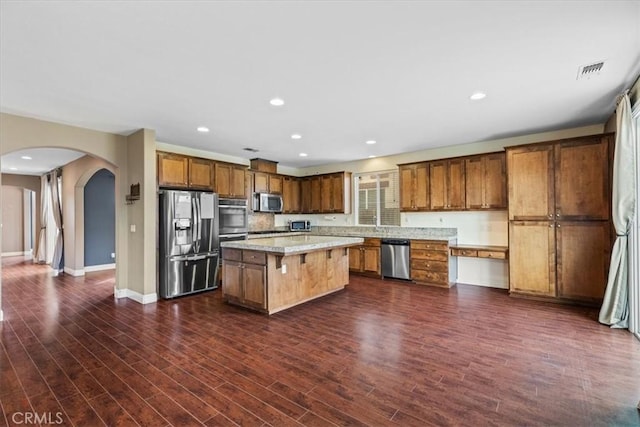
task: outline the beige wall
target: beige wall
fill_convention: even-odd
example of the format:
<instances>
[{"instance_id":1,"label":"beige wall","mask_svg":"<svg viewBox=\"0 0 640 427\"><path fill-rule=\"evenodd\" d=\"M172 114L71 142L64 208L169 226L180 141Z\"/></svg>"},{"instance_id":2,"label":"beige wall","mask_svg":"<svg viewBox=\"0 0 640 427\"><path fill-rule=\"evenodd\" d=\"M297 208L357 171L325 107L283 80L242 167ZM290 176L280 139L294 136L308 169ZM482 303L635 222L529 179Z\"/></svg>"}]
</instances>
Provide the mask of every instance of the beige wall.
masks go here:
<instances>
[{"instance_id":1,"label":"beige wall","mask_svg":"<svg viewBox=\"0 0 640 427\"><path fill-rule=\"evenodd\" d=\"M137 203L138 215L144 218L148 215L153 223L155 219L155 144L153 132L143 131L145 146L143 159L136 156L132 161L128 160L128 149L129 142L127 137L14 115L0 113L0 156L14 151L31 148L53 147L70 149L86 153L110 163L116 168L116 187L115 191L116 203L116 295L121 296L133 296L128 293L129 286L151 292L155 296L155 233L146 233L147 242L129 241L128 207L125 202L125 195L128 194L130 181L127 175L133 172L144 171L145 187L154 189L143 200ZM142 277L147 283L129 282L129 277ZM128 258L128 253L135 254L130 264ZM149 186L149 178L152 174L153 185ZM0 308L1 306L1 285L0 287ZM154 274L146 274L150 269ZM0 202L3 194L0 190Z\"/></svg>"},{"instance_id":2,"label":"beige wall","mask_svg":"<svg viewBox=\"0 0 640 427\"><path fill-rule=\"evenodd\" d=\"M35 192L35 208L34 227L35 231L34 238L34 246L33 251L34 255L37 248L38 240L38 235L40 228L40 214L41 197L40 193L41 189L41 180L40 176L12 174L1 174L1 181L3 185L19 187Z\"/></svg>"},{"instance_id":3,"label":"beige wall","mask_svg":"<svg viewBox=\"0 0 640 427\"><path fill-rule=\"evenodd\" d=\"M12 255L23 254L25 250L24 243L24 211L23 207L24 201L24 190L18 187L2 185L2 190L3 195L2 204L2 217L3 221L2 234L2 255Z\"/></svg>"},{"instance_id":4,"label":"beige wall","mask_svg":"<svg viewBox=\"0 0 640 427\"><path fill-rule=\"evenodd\" d=\"M142 268L130 268L128 277L129 290L136 292L141 295L145 302L157 298L156 291L156 230L157 202L156 179L156 151L155 132L148 130L141 130L127 137L128 156L131 167L128 171L129 184L140 184L140 199L127 206L129 231L128 235L129 245L129 265L137 265ZM134 232L131 227L136 227Z\"/></svg>"},{"instance_id":5,"label":"beige wall","mask_svg":"<svg viewBox=\"0 0 640 427\"><path fill-rule=\"evenodd\" d=\"M118 171L115 166L103 160L90 156L84 156L62 167L62 204L64 231L65 263L65 272L74 275L80 275L84 273L84 187L90 178L98 171L104 168L117 175Z\"/></svg>"}]
</instances>

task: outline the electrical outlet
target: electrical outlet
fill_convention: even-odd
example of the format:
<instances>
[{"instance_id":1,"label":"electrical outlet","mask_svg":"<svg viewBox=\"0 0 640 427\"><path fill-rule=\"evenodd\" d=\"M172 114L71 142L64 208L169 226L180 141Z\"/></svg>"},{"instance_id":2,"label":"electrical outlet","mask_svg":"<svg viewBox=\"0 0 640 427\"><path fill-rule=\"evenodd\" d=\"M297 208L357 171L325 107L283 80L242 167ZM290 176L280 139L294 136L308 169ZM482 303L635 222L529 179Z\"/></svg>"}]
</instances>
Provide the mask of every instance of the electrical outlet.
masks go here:
<instances>
[{"instance_id":1,"label":"electrical outlet","mask_svg":"<svg viewBox=\"0 0 640 427\"><path fill-rule=\"evenodd\" d=\"M286 264L282 264L281 268L282 270L282 274L286 274L287 270L287 266Z\"/></svg>"},{"instance_id":2,"label":"electrical outlet","mask_svg":"<svg viewBox=\"0 0 640 427\"><path fill-rule=\"evenodd\" d=\"M111 253L110 255L111 259L115 259L115 253Z\"/></svg>"}]
</instances>

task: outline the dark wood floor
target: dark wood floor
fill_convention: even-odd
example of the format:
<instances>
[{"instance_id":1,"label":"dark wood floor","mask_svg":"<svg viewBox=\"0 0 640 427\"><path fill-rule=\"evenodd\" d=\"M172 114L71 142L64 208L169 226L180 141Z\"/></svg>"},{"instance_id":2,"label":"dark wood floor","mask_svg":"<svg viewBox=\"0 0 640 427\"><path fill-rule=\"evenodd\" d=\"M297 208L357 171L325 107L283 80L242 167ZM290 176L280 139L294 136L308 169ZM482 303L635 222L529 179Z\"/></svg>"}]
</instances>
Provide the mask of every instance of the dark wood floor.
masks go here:
<instances>
[{"instance_id":1,"label":"dark wood floor","mask_svg":"<svg viewBox=\"0 0 640 427\"><path fill-rule=\"evenodd\" d=\"M510 298L505 291L468 286L440 289L353 277L347 290L269 317L223 304L218 291L143 306L127 299L113 300L113 273L92 273L83 278L50 278L48 269L13 259L3 260L3 305L5 320L0 326L0 425L20 423L27 412L49 414L50 420L78 426L109 425L275 425L366 425L377 426L474 425L640 425L640 416L635 406L640 398L640 342L627 332L610 329L596 322L597 311Z\"/></svg>"}]
</instances>

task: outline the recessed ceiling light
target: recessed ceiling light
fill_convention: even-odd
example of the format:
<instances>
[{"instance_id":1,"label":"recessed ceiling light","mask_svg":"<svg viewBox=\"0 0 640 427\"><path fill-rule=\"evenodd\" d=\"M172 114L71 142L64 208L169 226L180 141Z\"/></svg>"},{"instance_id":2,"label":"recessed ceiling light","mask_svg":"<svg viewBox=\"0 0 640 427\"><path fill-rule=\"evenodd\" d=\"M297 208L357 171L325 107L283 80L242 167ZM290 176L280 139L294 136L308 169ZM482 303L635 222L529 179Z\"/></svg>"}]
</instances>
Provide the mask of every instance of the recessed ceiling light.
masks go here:
<instances>
[{"instance_id":1,"label":"recessed ceiling light","mask_svg":"<svg viewBox=\"0 0 640 427\"><path fill-rule=\"evenodd\" d=\"M299 134L292 134L291 137L292 139L297 140L301 139L303 137Z\"/></svg>"},{"instance_id":2,"label":"recessed ceiling light","mask_svg":"<svg viewBox=\"0 0 640 427\"><path fill-rule=\"evenodd\" d=\"M376 144L376 141L374 140L369 140L365 142L367 143L365 144L371 145Z\"/></svg>"},{"instance_id":3,"label":"recessed ceiling light","mask_svg":"<svg viewBox=\"0 0 640 427\"><path fill-rule=\"evenodd\" d=\"M377 156L373 155L369 155L368 158L374 158Z\"/></svg>"},{"instance_id":4,"label":"recessed ceiling light","mask_svg":"<svg viewBox=\"0 0 640 427\"><path fill-rule=\"evenodd\" d=\"M197 128L197 131L203 133L207 133L211 130L209 128L202 126L201 126Z\"/></svg>"},{"instance_id":5,"label":"recessed ceiling light","mask_svg":"<svg viewBox=\"0 0 640 427\"><path fill-rule=\"evenodd\" d=\"M280 98L274 98L270 100L270 104L274 106L280 106L284 105L284 100Z\"/></svg>"},{"instance_id":6,"label":"recessed ceiling light","mask_svg":"<svg viewBox=\"0 0 640 427\"><path fill-rule=\"evenodd\" d=\"M18 169L15 167L10 167L9 170L13 170L14 171Z\"/></svg>"},{"instance_id":7,"label":"recessed ceiling light","mask_svg":"<svg viewBox=\"0 0 640 427\"><path fill-rule=\"evenodd\" d=\"M22 158L21 159L27 160L31 160L32 158L32 157L25 155L20 157Z\"/></svg>"},{"instance_id":8,"label":"recessed ceiling light","mask_svg":"<svg viewBox=\"0 0 640 427\"><path fill-rule=\"evenodd\" d=\"M299 156L302 157L306 157L309 155L306 153L300 153Z\"/></svg>"},{"instance_id":9,"label":"recessed ceiling light","mask_svg":"<svg viewBox=\"0 0 640 427\"><path fill-rule=\"evenodd\" d=\"M470 97L471 100L480 100L486 97L486 94L482 92L474 92Z\"/></svg>"}]
</instances>

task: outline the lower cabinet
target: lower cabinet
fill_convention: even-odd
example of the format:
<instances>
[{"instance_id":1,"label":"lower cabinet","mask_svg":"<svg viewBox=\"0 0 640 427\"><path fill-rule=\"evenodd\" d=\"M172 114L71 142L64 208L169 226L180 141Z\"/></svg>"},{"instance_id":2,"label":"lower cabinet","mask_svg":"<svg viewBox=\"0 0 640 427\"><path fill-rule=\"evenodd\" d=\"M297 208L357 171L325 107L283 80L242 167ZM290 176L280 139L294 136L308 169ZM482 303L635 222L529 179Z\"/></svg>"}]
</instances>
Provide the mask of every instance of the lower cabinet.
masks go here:
<instances>
[{"instance_id":1,"label":"lower cabinet","mask_svg":"<svg viewBox=\"0 0 640 427\"><path fill-rule=\"evenodd\" d=\"M250 262L253 251L239 251L237 258L241 260L226 260L223 264L223 284L225 296L242 304L259 309L266 309L267 297L267 292L266 288L267 282L267 275L266 258L253 256L259 263L245 262L243 258Z\"/></svg>"},{"instance_id":2,"label":"lower cabinet","mask_svg":"<svg viewBox=\"0 0 640 427\"><path fill-rule=\"evenodd\" d=\"M411 240L410 262L411 266L411 279L418 284L432 285L444 287L449 287L456 283L457 276L457 259L450 257L449 242L445 241L421 240Z\"/></svg>"},{"instance_id":3,"label":"lower cabinet","mask_svg":"<svg viewBox=\"0 0 640 427\"><path fill-rule=\"evenodd\" d=\"M359 246L354 246L349 249L349 271L353 273L381 277L381 265L380 261L381 243L380 238L365 238L364 243Z\"/></svg>"},{"instance_id":4,"label":"lower cabinet","mask_svg":"<svg viewBox=\"0 0 640 427\"><path fill-rule=\"evenodd\" d=\"M349 278L348 265L348 248L341 247L285 256L251 250L223 248L222 294L224 299L228 303L271 314L324 295L343 289L348 283Z\"/></svg>"},{"instance_id":5,"label":"lower cabinet","mask_svg":"<svg viewBox=\"0 0 640 427\"><path fill-rule=\"evenodd\" d=\"M510 246L510 260L509 264L510 280L510 293L519 295L547 297L587 303L599 303L603 297L607 281L610 253L610 225L608 221L511 221L509 230Z\"/></svg>"}]
</instances>

